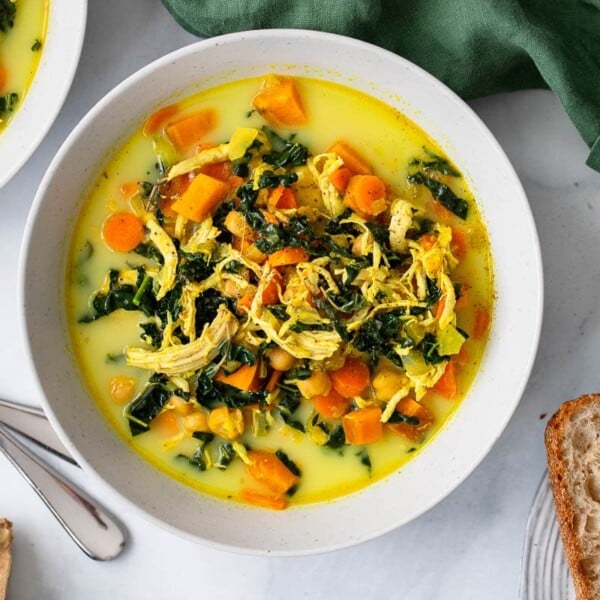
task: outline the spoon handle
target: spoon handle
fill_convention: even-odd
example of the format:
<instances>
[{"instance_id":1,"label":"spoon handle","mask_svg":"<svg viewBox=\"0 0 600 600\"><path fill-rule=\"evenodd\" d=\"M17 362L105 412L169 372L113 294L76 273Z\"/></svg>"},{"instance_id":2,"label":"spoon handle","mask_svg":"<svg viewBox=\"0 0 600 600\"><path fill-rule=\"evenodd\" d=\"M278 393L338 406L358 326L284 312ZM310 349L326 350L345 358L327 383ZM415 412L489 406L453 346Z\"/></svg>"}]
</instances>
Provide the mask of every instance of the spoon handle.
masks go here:
<instances>
[{"instance_id":1,"label":"spoon handle","mask_svg":"<svg viewBox=\"0 0 600 600\"><path fill-rule=\"evenodd\" d=\"M24 435L30 440L63 459L75 465L77 464L60 440L47 419L43 411L39 408L14 403L0 398L0 422L9 427L13 430Z\"/></svg>"},{"instance_id":2,"label":"spoon handle","mask_svg":"<svg viewBox=\"0 0 600 600\"><path fill-rule=\"evenodd\" d=\"M119 555L125 546L126 536L120 524L111 516L92 498L61 475L16 439L4 425L0 424L0 449L40 497L72 539L91 558L98 560L110 560Z\"/></svg>"}]
</instances>

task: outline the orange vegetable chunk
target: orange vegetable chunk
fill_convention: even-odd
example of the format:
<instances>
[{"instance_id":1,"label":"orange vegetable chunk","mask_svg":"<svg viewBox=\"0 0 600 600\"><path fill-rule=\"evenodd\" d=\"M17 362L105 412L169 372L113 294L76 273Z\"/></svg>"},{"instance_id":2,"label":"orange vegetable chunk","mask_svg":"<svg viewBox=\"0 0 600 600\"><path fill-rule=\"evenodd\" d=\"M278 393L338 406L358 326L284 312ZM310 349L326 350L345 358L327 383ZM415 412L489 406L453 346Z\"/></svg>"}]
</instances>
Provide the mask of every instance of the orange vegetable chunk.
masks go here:
<instances>
[{"instance_id":1,"label":"orange vegetable chunk","mask_svg":"<svg viewBox=\"0 0 600 600\"><path fill-rule=\"evenodd\" d=\"M144 226L141 220L137 216L132 213L126 212L118 212L111 215L105 220L103 228L103 237L105 241L111 249L120 252L129 252L135 249L143 240L145 236Z\"/></svg>"},{"instance_id":2,"label":"orange vegetable chunk","mask_svg":"<svg viewBox=\"0 0 600 600\"><path fill-rule=\"evenodd\" d=\"M156 111L149 116L144 123L143 130L143 134L146 136L151 136L162 130L171 118L178 112L179 108L175 103L161 108Z\"/></svg>"},{"instance_id":3,"label":"orange vegetable chunk","mask_svg":"<svg viewBox=\"0 0 600 600\"><path fill-rule=\"evenodd\" d=\"M286 508L288 503L286 499L280 496L261 493L246 489L241 489L240 495L243 500L250 504L274 510L282 510Z\"/></svg>"},{"instance_id":4,"label":"orange vegetable chunk","mask_svg":"<svg viewBox=\"0 0 600 600\"><path fill-rule=\"evenodd\" d=\"M209 164L202 167L201 172L214 178L226 182L232 174L232 165L230 161L224 161L217 163Z\"/></svg>"},{"instance_id":5,"label":"orange vegetable chunk","mask_svg":"<svg viewBox=\"0 0 600 600\"><path fill-rule=\"evenodd\" d=\"M420 441L425 433L434 421L434 417L430 410L412 398L406 397L399 401L396 407L396 412L407 417L412 417L417 419L418 423L414 424L408 423L387 423L386 426L392 431L407 438L412 441Z\"/></svg>"},{"instance_id":6,"label":"orange vegetable chunk","mask_svg":"<svg viewBox=\"0 0 600 600\"><path fill-rule=\"evenodd\" d=\"M138 184L135 182L127 182L120 185L119 190L123 198L127 199L129 198L138 191Z\"/></svg>"},{"instance_id":7,"label":"orange vegetable chunk","mask_svg":"<svg viewBox=\"0 0 600 600\"><path fill-rule=\"evenodd\" d=\"M248 293L243 295L237 300L236 307L236 312L239 314L243 314L249 311L252 304L254 298L254 294Z\"/></svg>"},{"instance_id":8,"label":"orange vegetable chunk","mask_svg":"<svg viewBox=\"0 0 600 600\"><path fill-rule=\"evenodd\" d=\"M343 166L350 170L353 175L368 175L373 174L373 170L370 164L351 146L347 142L341 141L337 141L329 148L328 152L336 153L344 162Z\"/></svg>"},{"instance_id":9,"label":"orange vegetable chunk","mask_svg":"<svg viewBox=\"0 0 600 600\"><path fill-rule=\"evenodd\" d=\"M333 387L327 395L318 395L313 398L315 410L322 416L326 418L339 418L349 411L351 399L342 397Z\"/></svg>"},{"instance_id":10,"label":"orange vegetable chunk","mask_svg":"<svg viewBox=\"0 0 600 600\"><path fill-rule=\"evenodd\" d=\"M166 129L167 136L174 146L180 151L188 151L204 137L208 133L214 128L217 122L217 111L213 108L205 108L189 116L183 118L168 125Z\"/></svg>"},{"instance_id":11,"label":"orange vegetable chunk","mask_svg":"<svg viewBox=\"0 0 600 600\"><path fill-rule=\"evenodd\" d=\"M173 410L164 410L157 415L150 423L150 429L165 437L172 437L178 434L180 430L180 422L179 415Z\"/></svg>"},{"instance_id":12,"label":"orange vegetable chunk","mask_svg":"<svg viewBox=\"0 0 600 600\"><path fill-rule=\"evenodd\" d=\"M279 458L274 453L266 451L250 451L247 453L251 463L247 465L250 475L257 481L263 484L272 492L277 495L283 494L296 484L299 480L298 476L291 472Z\"/></svg>"},{"instance_id":13,"label":"orange vegetable chunk","mask_svg":"<svg viewBox=\"0 0 600 600\"><path fill-rule=\"evenodd\" d=\"M474 339L482 339L486 334L489 328L490 324L490 313L488 309L484 308L478 308L475 313L475 319L472 334Z\"/></svg>"},{"instance_id":14,"label":"orange vegetable chunk","mask_svg":"<svg viewBox=\"0 0 600 600\"><path fill-rule=\"evenodd\" d=\"M193 221L199 222L212 212L229 191L229 187L226 183L202 173L199 173L193 180L181 197L173 203L171 207L173 211Z\"/></svg>"},{"instance_id":15,"label":"orange vegetable chunk","mask_svg":"<svg viewBox=\"0 0 600 600\"><path fill-rule=\"evenodd\" d=\"M432 389L448 399L453 399L457 392L457 386L455 374L454 362L452 360L447 363L444 373L441 378L436 383Z\"/></svg>"},{"instance_id":16,"label":"orange vegetable chunk","mask_svg":"<svg viewBox=\"0 0 600 600\"><path fill-rule=\"evenodd\" d=\"M276 267L290 265L294 265L299 263L308 261L309 257L307 253L303 248L289 247L285 247L269 255L268 260L271 267Z\"/></svg>"},{"instance_id":17,"label":"orange vegetable chunk","mask_svg":"<svg viewBox=\"0 0 600 600\"><path fill-rule=\"evenodd\" d=\"M367 407L345 414L342 418L342 423L347 443L354 445L361 445L371 443L380 439L383 434L383 425L380 420L382 413L381 409L377 407Z\"/></svg>"},{"instance_id":18,"label":"orange vegetable chunk","mask_svg":"<svg viewBox=\"0 0 600 600\"><path fill-rule=\"evenodd\" d=\"M351 208L355 207L369 215L377 215L385 211L387 206L387 193L385 183L378 177L374 175L354 175L350 180L344 195L344 202Z\"/></svg>"},{"instance_id":19,"label":"orange vegetable chunk","mask_svg":"<svg viewBox=\"0 0 600 600\"><path fill-rule=\"evenodd\" d=\"M8 78L8 71L6 67L4 65L0 64L0 94L4 92Z\"/></svg>"},{"instance_id":20,"label":"orange vegetable chunk","mask_svg":"<svg viewBox=\"0 0 600 600\"><path fill-rule=\"evenodd\" d=\"M245 391L259 391L261 388L259 377L260 369L260 361L257 360L254 365L249 365L245 364L241 366L234 372L226 376L221 370L217 375L215 380L232 386Z\"/></svg>"},{"instance_id":21,"label":"orange vegetable chunk","mask_svg":"<svg viewBox=\"0 0 600 600\"><path fill-rule=\"evenodd\" d=\"M347 358L343 366L336 370L328 373L335 391L345 398L350 398L360 395L363 391L370 383L370 373L367 364L360 358L351 356Z\"/></svg>"},{"instance_id":22,"label":"orange vegetable chunk","mask_svg":"<svg viewBox=\"0 0 600 600\"><path fill-rule=\"evenodd\" d=\"M343 194L347 188L350 180L353 175L352 171L349 168L342 166L332 173L329 177L330 182L333 184L337 191Z\"/></svg>"},{"instance_id":23,"label":"orange vegetable chunk","mask_svg":"<svg viewBox=\"0 0 600 600\"><path fill-rule=\"evenodd\" d=\"M298 206L294 190L292 188L280 185L274 189L270 195L268 202L270 206L280 209L296 209Z\"/></svg>"},{"instance_id":24,"label":"orange vegetable chunk","mask_svg":"<svg viewBox=\"0 0 600 600\"><path fill-rule=\"evenodd\" d=\"M275 273L268 285L264 289L262 293L262 301L264 305L268 305L277 304L280 302L279 296L279 292L283 284L283 280L281 276L277 271Z\"/></svg>"},{"instance_id":25,"label":"orange vegetable chunk","mask_svg":"<svg viewBox=\"0 0 600 600\"><path fill-rule=\"evenodd\" d=\"M136 380L131 377L123 375L118 375L109 380L109 388L111 399L118 404L123 404L129 402L134 395L136 384Z\"/></svg>"},{"instance_id":26,"label":"orange vegetable chunk","mask_svg":"<svg viewBox=\"0 0 600 600\"><path fill-rule=\"evenodd\" d=\"M292 78L272 75L264 79L260 90L253 99L252 106L270 123L277 126L298 126L306 123L306 114L295 82Z\"/></svg>"}]
</instances>

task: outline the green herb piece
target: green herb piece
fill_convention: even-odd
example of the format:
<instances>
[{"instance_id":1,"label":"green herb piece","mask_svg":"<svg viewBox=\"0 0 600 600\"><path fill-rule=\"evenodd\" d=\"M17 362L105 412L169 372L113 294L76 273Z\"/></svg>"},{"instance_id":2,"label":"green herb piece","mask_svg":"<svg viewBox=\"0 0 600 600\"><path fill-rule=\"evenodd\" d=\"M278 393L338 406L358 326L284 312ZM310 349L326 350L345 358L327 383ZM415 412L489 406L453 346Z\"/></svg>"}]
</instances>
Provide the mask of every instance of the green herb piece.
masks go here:
<instances>
[{"instance_id":1,"label":"green herb piece","mask_svg":"<svg viewBox=\"0 0 600 600\"><path fill-rule=\"evenodd\" d=\"M40 40L39 39L35 39L35 40L32 46L31 45L31 50L32 52L36 52L40 50L42 48L42 44Z\"/></svg>"},{"instance_id":2,"label":"green herb piece","mask_svg":"<svg viewBox=\"0 0 600 600\"><path fill-rule=\"evenodd\" d=\"M217 458L214 464L214 466L224 471L230 464L234 458L235 454L232 444L228 443L220 444L217 450Z\"/></svg>"},{"instance_id":3,"label":"green herb piece","mask_svg":"<svg viewBox=\"0 0 600 600\"><path fill-rule=\"evenodd\" d=\"M467 216L469 207L467 201L459 197L446 185L432 178L427 176L420 172L408 176L408 181L413 184L424 185L431 192L433 196L440 204L460 218L464 220Z\"/></svg>"},{"instance_id":4,"label":"green herb piece","mask_svg":"<svg viewBox=\"0 0 600 600\"><path fill-rule=\"evenodd\" d=\"M415 158L409 162L409 166L420 166L423 171L435 171L445 175L456 177L461 177L461 173L450 164L448 160L434 153L425 147L423 147L423 150L431 160L428 161Z\"/></svg>"},{"instance_id":5,"label":"green herb piece","mask_svg":"<svg viewBox=\"0 0 600 600\"><path fill-rule=\"evenodd\" d=\"M290 472L299 477L302 475L301 471L295 462L289 458L287 454L283 450L279 449L275 453L276 455L286 467Z\"/></svg>"},{"instance_id":6,"label":"green herb piece","mask_svg":"<svg viewBox=\"0 0 600 600\"><path fill-rule=\"evenodd\" d=\"M0 31L6 32L14 26L14 21L16 13L16 4L10 0L0 0Z\"/></svg>"}]
</instances>

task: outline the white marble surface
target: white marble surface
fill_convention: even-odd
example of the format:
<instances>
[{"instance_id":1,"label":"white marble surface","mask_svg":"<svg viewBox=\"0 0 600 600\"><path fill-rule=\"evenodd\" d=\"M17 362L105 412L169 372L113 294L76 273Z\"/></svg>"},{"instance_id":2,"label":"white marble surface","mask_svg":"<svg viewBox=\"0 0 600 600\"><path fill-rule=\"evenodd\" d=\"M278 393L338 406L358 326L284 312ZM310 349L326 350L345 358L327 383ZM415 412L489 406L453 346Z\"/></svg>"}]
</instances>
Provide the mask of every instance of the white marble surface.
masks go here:
<instances>
[{"instance_id":1,"label":"white marble surface","mask_svg":"<svg viewBox=\"0 0 600 600\"><path fill-rule=\"evenodd\" d=\"M540 415L552 412L560 402L585 392L600 391L595 345L600 345L600 314L598 296L600 269L596 239L600 239L600 175L585 167L587 149L551 92L530 91L478 100L471 105L494 132L519 173L531 203L540 236L544 263L546 303L540 349L528 387L507 430L477 470L447 499L414 522L372 542L327 555L303 558L271 559L228 554L181 540L158 528L121 505L106 488L94 484L78 469L60 464L59 468L114 509L128 525L132 540L123 555L111 563L94 563L79 551L9 463L0 457L0 515L14 520L16 533L13 575L8 599L93 600L113 597L139 600L187 597L262 599L399 598L406 600L469 599L504 600L517 597L525 524L533 494L544 469L543 431L546 420ZM195 40L174 23L157 0L90 0L87 36L81 63L67 103L47 138L26 166L0 194L0 332L0 397L31 404L39 404L18 326L16 284L20 242L30 204L45 169L72 127L106 91L150 60Z\"/></svg>"}]
</instances>

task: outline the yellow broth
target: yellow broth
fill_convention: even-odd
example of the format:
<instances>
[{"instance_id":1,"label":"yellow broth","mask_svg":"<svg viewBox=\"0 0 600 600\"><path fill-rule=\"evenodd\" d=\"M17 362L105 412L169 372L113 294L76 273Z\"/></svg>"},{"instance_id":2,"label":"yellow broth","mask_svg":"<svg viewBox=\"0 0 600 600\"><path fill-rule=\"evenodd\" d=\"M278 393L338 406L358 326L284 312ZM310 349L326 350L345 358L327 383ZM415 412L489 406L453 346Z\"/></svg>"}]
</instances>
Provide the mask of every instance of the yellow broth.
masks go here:
<instances>
[{"instance_id":1,"label":"yellow broth","mask_svg":"<svg viewBox=\"0 0 600 600\"><path fill-rule=\"evenodd\" d=\"M11 117L22 103L34 77L43 49L46 32L49 0L16 0L15 6L16 10L13 27L8 29L4 32L0 31L0 97L4 97L6 104L6 110L0 112L0 132L4 129Z\"/></svg>"},{"instance_id":2,"label":"yellow broth","mask_svg":"<svg viewBox=\"0 0 600 600\"><path fill-rule=\"evenodd\" d=\"M192 454L199 441L186 435L183 439L166 438L152 430L132 438L124 414L124 406L111 400L108 384L114 376L126 375L135 379L137 392L141 391L149 375L147 371L126 365L123 355L124 346L141 344L139 324L147 319L142 313L119 310L90 323L78 323L79 319L89 311L90 296L100 288L109 269L121 269L145 263L139 255L113 252L103 241L101 231L107 215L131 207L121 191L122 184L156 178L156 155L151 138L144 135L141 128L127 140L102 169L83 207L72 237L66 288L66 303L73 349L83 377L101 411L132 450L142 455L157 468L184 483L212 495L239 500L239 489L248 483L249 477L241 460L237 457L226 470L212 469L200 471L176 456ZM455 193L468 200L470 207L466 222L439 208L428 191L407 186L408 165L411 159L422 156L424 146L438 154L443 154L438 145L398 111L373 98L343 86L314 79L298 78L296 82L308 116L307 125L279 131L286 136L293 131L313 154L323 152L336 140L343 139L353 146L374 166L375 170L398 194L406 196L434 220L443 220L463 233L468 242L468 250L453 274L454 281L461 282L466 295L457 315L460 328L471 333L476 327L477 312L490 315L493 299L493 274L487 232L474 199L463 178L444 178ZM282 450L301 468L302 478L291 503L296 504L328 500L361 488L397 470L431 440L455 410L466 393L482 359L487 335L486 330L476 339L472 336L465 344L457 370L458 395L451 400L430 391L421 402L435 415L435 422L422 442L417 443L387 430L381 440L367 446L371 467L366 468L362 446L347 446L336 450L316 445L307 436L278 420L266 437L254 437L247 431L240 440L253 449ZM182 113L204 107L215 107L219 116L216 126L202 142L220 143L229 139L236 127L261 127L265 123L256 112L248 115L252 99L260 84L260 79L248 79L209 89L180 102L179 109ZM310 411L311 402L304 402L294 417L303 422Z\"/></svg>"}]
</instances>

